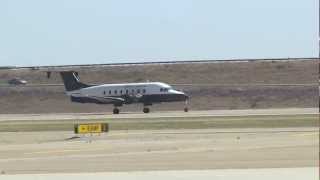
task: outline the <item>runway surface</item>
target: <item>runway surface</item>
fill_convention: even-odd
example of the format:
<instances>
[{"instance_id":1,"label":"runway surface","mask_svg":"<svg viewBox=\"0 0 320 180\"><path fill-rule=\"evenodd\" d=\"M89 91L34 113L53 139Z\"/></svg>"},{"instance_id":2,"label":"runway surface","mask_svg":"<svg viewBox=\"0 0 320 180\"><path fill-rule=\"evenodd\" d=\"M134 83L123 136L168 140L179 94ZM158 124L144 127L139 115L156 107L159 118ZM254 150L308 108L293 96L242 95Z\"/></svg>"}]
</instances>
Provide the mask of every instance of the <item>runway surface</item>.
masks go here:
<instances>
[{"instance_id":1,"label":"runway surface","mask_svg":"<svg viewBox=\"0 0 320 180\"><path fill-rule=\"evenodd\" d=\"M287 109L257 109L235 110L218 110L196 111L191 111L186 113L181 111L157 112L152 112L148 114L134 112L124 112L120 114L116 115L110 114L110 112L104 113L62 113L58 114L54 113L50 114L0 114L0 121L21 120L56 120L79 119L101 119L110 118L114 119L119 118L153 118L176 117L204 117L227 116L243 116L266 115L292 115L315 114L319 114L319 108L289 108Z\"/></svg>"},{"instance_id":2,"label":"runway surface","mask_svg":"<svg viewBox=\"0 0 320 180\"><path fill-rule=\"evenodd\" d=\"M130 172L118 172L96 173L89 173L67 174L40 174L36 175L32 174L26 175L0 175L0 178L4 180L15 180L19 179L30 180L40 180L44 179L49 180L57 180L55 179L64 180L75 179L79 180L98 179L103 179L132 180L132 179L147 180L211 180L215 179L220 180L272 180L315 180L319 178L318 172L319 168L309 167L305 167L303 168L279 168L257 169L237 169L215 170L196 170L174 171L164 171Z\"/></svg>"},{"instance_id":3,"label":"runway surface","mask_svg":"<svg viewBox=\"0 0 320 180\"><path fill-rule=\"evenodd\" d=\"M93 177L112 177L119 172L119 179L134 177L144 179L154 177L154 173L159 172L159 179L168 179L172 172L177 172L175 178L188 179L189 175L195 179L210 179L214 177L224 179L232 178L249 179L245 177L257 177L260 172L270 178L279 177L314 177L314 167L319 167L319 128L315 126L300 127L244 128L245 127L223 128L187 129L167 129L115 130L106 134L90 136L75 136L72 131L4 132L0 132L0 178L17 178L22 176L4 176L8 174L36 174L58 173L62 175L66 173L75 173L74 177L78 177L78 173L99 173L86 175ZM129 113L117 115L96 113L86 114L66 114L0 115L0 121L8 121L21 120L14 123L20 123L26 120L35 120L40 124L44 120L80 119L123 118L130 118L145 119L153 123L152 118L175 117L192 117L237 116L241 117L266 115L270 117L281 115L300 115L319 114L318 108L292 109L235 110L193 111L187 113L179 112L160 112L147 114L137 113ZM281 172L274 168L298 168L293 170L284 170L287 174L276 174ZM39 175L40 178L58 178L54 175ZM225 176L221 176L230 170L226 169L233 169ZM262 168L265 170L255 170ZM32 175L26 177L33 178Z\"/></svg>"},{"instance_id":4,"label":"runway surface","mask_svg":"<svg viewBox=\"0 0 320 180\"><path fill-rule=\"evenodd\" d=\"M7 174L62 173L107 172L117 172L171 170L193 170L216 169L237 169L260 168L281 168L314 167L318 166L319 153L319 128L249 128L251 129L200 129L160 130L116 131L100 136L73 138L74 134L70 132L15 132L0 133L0 172Z\"/></svg>"}]
</instances>

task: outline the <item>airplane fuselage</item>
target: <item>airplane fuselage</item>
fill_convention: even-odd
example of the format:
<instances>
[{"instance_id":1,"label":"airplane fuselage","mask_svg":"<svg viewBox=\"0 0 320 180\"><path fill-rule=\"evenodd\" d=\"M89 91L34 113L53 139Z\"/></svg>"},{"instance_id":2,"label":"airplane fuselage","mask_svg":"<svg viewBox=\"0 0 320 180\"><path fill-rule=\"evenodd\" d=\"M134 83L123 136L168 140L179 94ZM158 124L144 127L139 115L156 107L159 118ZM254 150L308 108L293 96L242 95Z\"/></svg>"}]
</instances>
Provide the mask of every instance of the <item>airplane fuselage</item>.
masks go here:
<instances>
[{"instance_id":1,"label":"airplane fuselage","mask_svg":"<svg viewBox=\"0 0 320 180\"><path fill-rule=\"evenodd\" d=\"M64 83L67 95L71 97L71 102L84 103L109 104L113 104L114 108L113 113L118 115L119 111L118 107L127 104L138 103L142 103L144 106L143 112L148 113L150 109L145 106L149 106L155 103L168 102L185 101L187 105L188 96L184 92L175 90L169 85L165 83L159 82L134 83L112 84L90 85L80 82L80 80L77 72L71 71L60 72L60 73ZM185 107L184 111L186 112L189 110Z\"/></svg>"},{"instance_id":2,"label":"airplane fuselage","mask_svg":"<svg viewBox=\"0 0 320 180\"><path fill-rule=\"evenodd\" d=\"M168 102L180 101L184 101L189 97L182 92L175 90L167 84L159 82L148 82L146 83L137 83L115 84L108 84L98 85L67 92L67 95L71 96L71 100L74 102L85 103L110 104L113 104L117 106L121 106L123 104L142 103L148 105L155 103ZM125 100L121 103L116 101L116 97L117 98Z\"/></svg>"}]
</instances>

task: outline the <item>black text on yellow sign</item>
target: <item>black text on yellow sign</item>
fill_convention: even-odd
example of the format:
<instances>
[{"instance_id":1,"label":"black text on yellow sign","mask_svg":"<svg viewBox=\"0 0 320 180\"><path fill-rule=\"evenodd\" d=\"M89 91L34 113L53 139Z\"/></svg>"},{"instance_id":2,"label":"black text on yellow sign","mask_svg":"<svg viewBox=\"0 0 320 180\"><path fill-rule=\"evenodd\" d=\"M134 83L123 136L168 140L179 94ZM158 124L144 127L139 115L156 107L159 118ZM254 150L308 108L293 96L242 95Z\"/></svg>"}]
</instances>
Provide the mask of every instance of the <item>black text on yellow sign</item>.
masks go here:
<instances>
[{"instance_id":1,"label":"black text on yellow sign","mask_svg":"<svg viewBox=\"0 0 320 180\"><path fill-rule=\"evenodd\" d=\"M108 132L109 128L107 123L93 123L89 124L76 124L74 128L75 133L78 134L96 133L99 133Z\"/></svg>"}]
</instances>

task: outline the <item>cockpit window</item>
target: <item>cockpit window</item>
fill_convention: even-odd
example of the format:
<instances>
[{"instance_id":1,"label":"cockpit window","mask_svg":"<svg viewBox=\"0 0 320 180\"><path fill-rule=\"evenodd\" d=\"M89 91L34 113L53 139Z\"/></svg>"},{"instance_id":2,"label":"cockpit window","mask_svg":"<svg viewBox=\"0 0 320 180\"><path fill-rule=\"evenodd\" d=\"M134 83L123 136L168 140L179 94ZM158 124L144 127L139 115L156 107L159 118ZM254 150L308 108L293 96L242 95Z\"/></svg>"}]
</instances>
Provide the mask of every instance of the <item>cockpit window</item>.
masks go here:
<instances>
[{"instance_id":1,"label":"cockpit window","mask_svg":"<svg viewBox=\"0 0 320 180\"><path fill-rule=\"evenodd\" d=\"M168 92L169 89L167 88L160 88L160 92Z\"/></svg>"}]
</instances>

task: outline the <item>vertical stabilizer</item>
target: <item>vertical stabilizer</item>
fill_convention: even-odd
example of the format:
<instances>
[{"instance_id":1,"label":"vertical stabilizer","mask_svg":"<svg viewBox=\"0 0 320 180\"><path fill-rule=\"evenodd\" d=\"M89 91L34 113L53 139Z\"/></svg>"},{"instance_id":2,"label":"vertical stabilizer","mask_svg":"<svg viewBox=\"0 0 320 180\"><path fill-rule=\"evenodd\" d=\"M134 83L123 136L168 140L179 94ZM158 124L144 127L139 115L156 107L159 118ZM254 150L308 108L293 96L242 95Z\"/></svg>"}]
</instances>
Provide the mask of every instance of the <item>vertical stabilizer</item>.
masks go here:
<instances>
[{"instance_id":1,"label":"vertical stabilizer","mask_svg":"<svg viewBox=\"0 0 320 180\"><path fill-rule=\"evenodd\" d=\"M63 80L66 91L69 91L78 90L82 88L90 87L91 86L80 82L80 79L77 72L73 71L62 71L64 72L60 72L60 74Z\"/></svg>"}]
</instances>

